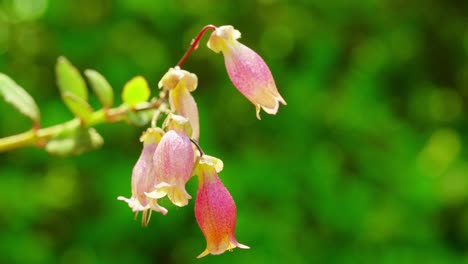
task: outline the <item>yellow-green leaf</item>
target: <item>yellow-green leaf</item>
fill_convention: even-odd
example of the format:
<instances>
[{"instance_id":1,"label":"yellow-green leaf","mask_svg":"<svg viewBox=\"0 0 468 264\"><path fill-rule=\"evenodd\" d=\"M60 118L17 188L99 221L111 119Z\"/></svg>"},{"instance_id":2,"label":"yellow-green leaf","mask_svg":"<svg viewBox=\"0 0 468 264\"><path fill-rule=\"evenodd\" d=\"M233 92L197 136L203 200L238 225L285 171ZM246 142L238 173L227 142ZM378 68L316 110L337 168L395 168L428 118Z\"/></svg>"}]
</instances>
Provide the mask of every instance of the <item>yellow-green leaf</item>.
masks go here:
<instances>
[{"instance_id":1,"label":"yellow-green leaf","mask_svg":"<svg viewBox=\"0 0 468 264\"><path fill-rule=\"evenodd\" d=\"M59 87L62 97L63 97L65 93L69 93L77 97L86 102L88 101L88 93L85 82L77 69L64 57L59 57L57 61L56 68L57 84Z\"/></svg>"},{"instance_id":2,"label":"yellow-green leaf","mask_svg":"<svg viewBox=\"0 0 468 264\"><path fill-rule=\"evenodd\" d=\"M38 108L33 98L20 86L8 76L0 72L0 96L4 98L4 100L12 105L22 113L31 119L36 123L40 123L40 113Z\"/></svg>"},{"instance_id":3,"label":"yellow-green leaf","mask_svg":"<svg viewBox=\"0 0 468 264\"><path fill-rule=\"evenodd\" d=\"M114 96L113 91L111 86L108 82L101 74L94 70L89 69L84 72L89 81L94 92L97 96L102 105L106 107L111 107L113 104Z\"/></svg>"},{"instance_id":4,"label":"yellow-green leaf","mask_svg":"<svg viewBox=\"0 0 468 264\"><path fill-rule=\"evenodd\" d=\"M93 110L91 106L85 101L78 97L66 91L63 95L63 99L65 103L72 113L77 117L86 122L89 120L93 112Z\"/></svg>"},{"instance_id":5,"label":"yellow-green leaf","mask_svg":"<svg viewBox=\"0 0 468 264\"><path fill-rule=\"evenodd\" d=\"M142 76L136 76L125 84L122 94L122 101L130 106L134 106L138 104L139 103L145 102L149 99L151 92L147 82Z\"/></svg>"}]
</instances>

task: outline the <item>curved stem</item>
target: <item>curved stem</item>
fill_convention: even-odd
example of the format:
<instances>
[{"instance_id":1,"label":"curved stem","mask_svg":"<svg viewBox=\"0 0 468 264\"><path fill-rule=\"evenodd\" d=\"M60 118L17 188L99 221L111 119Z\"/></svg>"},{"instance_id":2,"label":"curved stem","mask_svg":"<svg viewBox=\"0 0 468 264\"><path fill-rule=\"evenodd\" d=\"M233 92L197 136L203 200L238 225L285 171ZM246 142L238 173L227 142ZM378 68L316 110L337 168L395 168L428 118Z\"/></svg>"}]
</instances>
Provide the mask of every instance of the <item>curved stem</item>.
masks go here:
<instances>
[{"instance_id":1,"label":"curved stem","mask_svg":"<svg viewBox=\"0 0 468 264\"><path fill-rule=\"evenodd\" d=\"M15 135L3 138L0 138L0 152L6 151L22 147L31 146L35 145L40 146L44 144L53 137L66 130L70 130L75 129L82 125L82 121L78 118L75 118L66 122L49 127L40 129L34 128L28 131ZM119 122L125 120L126 114L129 111L137 112L152 109L157 109L167 100L164 97L149 103L147 102L141 103L130 109L127 105L121 105L117 107L104 110L100 110L93 112L88 122L83 126L87 127L91 127L98 124L104 123Z\"/></svg>"},{"instance_id":2,"label":"curved stem","mask_svg":"<svg viewBox=\"0 0 468 264\"><path fill-rule=\"evenodd\" d=\"M190 140L197 148L200 153L200 157L204 155L204 153L198 142L194 139L192 138L190 138Z\"/></svg>"},{"instance_id":3,"label":"curved stem","mask_svg":"<svg viewBox=\"0 0 468 264\"><path fill-rule=\"evenodd\" d=\"M193 50L197 49L199 44L200 40L206 31L211 30L216 30L216 27L213 25L208 25L204 27L203 27L195 39L193 39L187 51L186 52L177 64L181 69L183 65L192 52Z\"/></svg>"}]
</instances>

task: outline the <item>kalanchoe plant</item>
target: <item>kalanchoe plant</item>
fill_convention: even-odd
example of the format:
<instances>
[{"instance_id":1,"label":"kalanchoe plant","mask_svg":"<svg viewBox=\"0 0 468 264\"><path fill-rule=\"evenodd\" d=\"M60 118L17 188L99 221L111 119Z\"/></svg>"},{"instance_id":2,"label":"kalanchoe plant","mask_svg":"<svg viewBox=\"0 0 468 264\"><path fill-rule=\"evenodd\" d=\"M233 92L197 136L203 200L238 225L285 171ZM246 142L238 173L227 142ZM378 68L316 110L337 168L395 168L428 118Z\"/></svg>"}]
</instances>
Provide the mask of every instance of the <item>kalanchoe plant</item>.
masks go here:
<instances>
[{"instance_id":1,"label":"kalanchoe plant","mask_svg":"<svg viewBox=\"0 0 468 264\"><path fill-rule=\"evenodd\" d=\"M193 50L197 49L202 36L209 30L213 31L206 46L217 53L223 53L228 75L235 87L255 105L257 118L260 119L260 108L269 114L276 114L280 103L287 104L278 91L270 70L262 58L255 52L239 42L240 32L231 26L219 26L208 25L204 27L193 41L181 60L162 77L158 85L161 90L158 97L151 98L151 90L146 80L139 75L125 84L122 94L123 105L112 108L114 100L113 89L104 77L94 70L86 70L85 74L92 88L102 105L102 109L94 111L88 103L88 91L84 80L76 68L64 57L59 57L56 68L57 81L63 101L75 116L73 120L47 128L41 128L39 109L32 98L26 91L7 76L0 73L0 96L33 121L33 129L24 133L0 139L0 152L24 146L33 146L44 147L49 153L59 155L77 155L100 146L104 141L93 127L99 123L125 121L137 125L147 125L151 120L151 126L144 132L140 139L143 144L143 149L133 169L131 177L131 198L126 198L119 195L118 199L126 202L135 214L135 219L142 212L142 225L147 226L153 211L166 215L169 211L157 203L166 197L175 205L179 207L186 206L192 197L185 189L186 182L195 174L198 178L198 188L195 204L195 217L207 243L206 249L197 257L202 257L208 254L217 255L237 247L245 249L250 248L237 242L234 234L236 223L236 208L233 198L218 176L223 167L221 160L204 154L198 142L200 137L199 116L197 105L191 93L197 88L198 79L196 75L181 68ZM156 126L161 118L166 118L161 126Z\"/></svg>"}]
</instances>

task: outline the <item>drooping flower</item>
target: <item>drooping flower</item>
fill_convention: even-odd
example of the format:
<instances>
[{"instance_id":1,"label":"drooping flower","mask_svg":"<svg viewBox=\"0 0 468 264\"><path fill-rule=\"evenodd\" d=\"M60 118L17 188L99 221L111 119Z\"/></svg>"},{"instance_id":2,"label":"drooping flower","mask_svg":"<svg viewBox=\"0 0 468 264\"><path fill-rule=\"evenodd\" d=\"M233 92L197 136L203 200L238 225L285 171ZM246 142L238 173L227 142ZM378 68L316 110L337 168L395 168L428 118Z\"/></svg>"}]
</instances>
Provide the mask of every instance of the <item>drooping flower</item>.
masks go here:
<instances>
[{"instance_id":1,"label":"drooping flower","mask_svg":"<svg viewBox=\"0 0 468 264\"><path fill-rule=\"evenodd\" d=\"M143 211L142 225L147 225L150 219L152 209L165 215L168 211L166 209L158 205L157 198L150 198L145 195L146 192L150 192L154 190L154 185L159 181L156 173L156 169L153 162L153 156L164 133L160 128L150 128L145 132L144 132L140 139L143 143L143 149L138 160L133 169L131 181L131 190L132 194L131 198L127 198L120 196L117 198L126 202L132 210L137 215L139 211Z\"/></svg>"},{"instance_id":2,"label":"drooping flower","mask_svg":"<svg viewBox=\"0 0 468 264\"><path fill-rule=\"evenodd\" d=\"M169 130L165 133L157 147L153 157L156 173L161 181L155 186L155 190L145 194L150 198L158 199L167 195L173 204L181 207L187 205L188 201L191 197L185 189L185 185L191 177L194 164L194 153L191 142L188 135L191 134L189 121L185 117L170 114L164 124Z\"/></svg>"},{"instance_id":3,"label":"drooping flower","mask_svg":"<svg viewBox=\"0 0 468 264\"><path fill-rule=\"evenodd\" d=\"M173 111L177 114L185 117L189 119L192 130L192 137L198 141L199 139L199 117L197 105L191 93L197 88L197 76L194 74L184 70L182 70L177 66L174 68L170 68L168 72L164 75L158 84L159 88L163 88L169 90L169 102Z\"/></svg>"},{"instance_id":4,"label":"drooping flower","mask_svg":"<svg viewBox=\"0 0 468 264\"><path fill-rule=\"evenodd\" d=\"M279 93L272 75L268 67L262 58L255 52L237 40L241 37L241 33L230 26L222 26L217 28L211 35L207 44L210 49L217 53L222 52L224 56L226 68L229 76L235 87L255 105L257 118L260 119L259 111L261 107L267 114L276 114L279 107L279 103L286 105L286 103Z\"/></svg>"},{"instance_id":5,"label":"drooping flower","mask_svg":"<svg viewBox=\"0 0 468 264\"><path fill-rule=\"evenodd\" d=\"M219 178L217 172L222 171L222 162L218 159L203 154L195 171L198 176L199 184L195 206L195 215L198 223L207 241L207 248L197 257L200 258L210 254L217 255L237 247L239 248L248 249L248 246L238 243L234 234L236 223L236 209L234 201L230 194Z\"/></svg>"}]
</instances>

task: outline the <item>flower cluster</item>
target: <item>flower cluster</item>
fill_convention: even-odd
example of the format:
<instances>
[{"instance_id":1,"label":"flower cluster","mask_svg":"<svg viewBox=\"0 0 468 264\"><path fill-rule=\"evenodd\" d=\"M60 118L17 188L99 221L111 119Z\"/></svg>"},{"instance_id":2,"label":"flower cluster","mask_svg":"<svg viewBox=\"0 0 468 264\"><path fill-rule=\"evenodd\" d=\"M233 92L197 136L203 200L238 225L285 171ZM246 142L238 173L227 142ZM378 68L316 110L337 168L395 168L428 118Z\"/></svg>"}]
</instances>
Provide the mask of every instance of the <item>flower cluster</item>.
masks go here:
<instances>
[{"instance_id":1,"label":"flower cluster","mask_svg":"<svg viewBox=\"0 0 468 264\"><path fill-rule=\"evenodd\" d=\"M186 206L192 197L185 189L186 182L195 174L198 178L198 188L195 204L195 215L197 222L207 241L206 250L200 253L199 258L209 254L217 255L237 247L246 249L250 247L237 242L234 234L236 223L236 207L232 197L217 175L224 168L221 160L204 154L198 143L200 132L197 104L191 94L197 87L198 80L196 75L180 68L191 51L197 47L202 34L209 29L214 30L208 42L208 47L214 51L223 53L228 74L235 87L255 105L258 119L261 108L268 114L277 114L279 103L286 104L278 92L270 70L258 54L239 42L240 33L231 26L206 26L194 42L186 55L176 67L172 68L163 76L158 85L168 97L170 109L161 127L152 126L145 131L139 140L143 143L143 149L139 158L133 169L131 183L131 198L117 197L126 202L136 215L142 211L142 225L148 225L152 210L166 215L168 210L158 204L158 200L168 197L172 204L181 207Z\"/></svg>"}]
</instances>

